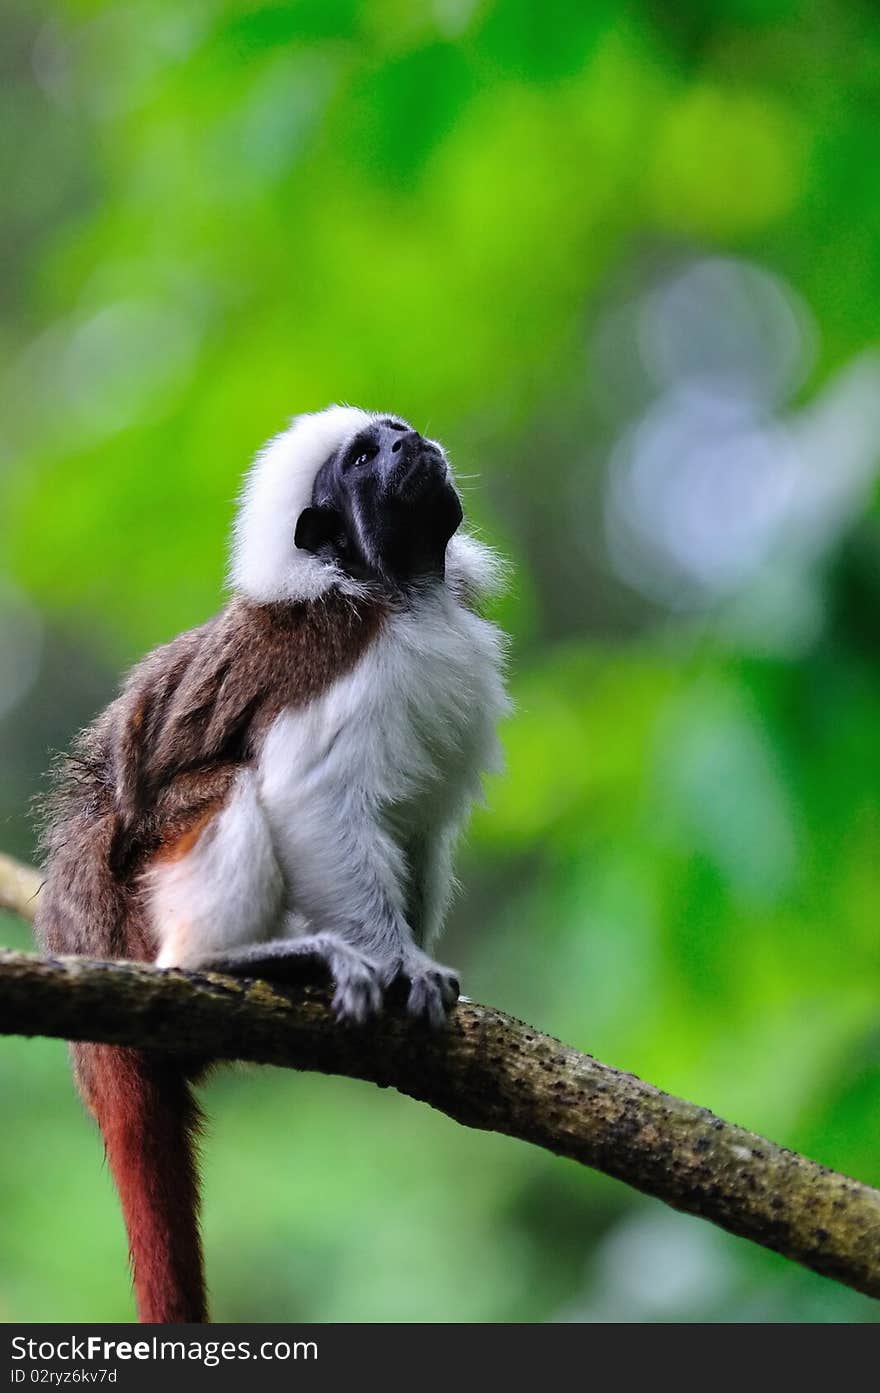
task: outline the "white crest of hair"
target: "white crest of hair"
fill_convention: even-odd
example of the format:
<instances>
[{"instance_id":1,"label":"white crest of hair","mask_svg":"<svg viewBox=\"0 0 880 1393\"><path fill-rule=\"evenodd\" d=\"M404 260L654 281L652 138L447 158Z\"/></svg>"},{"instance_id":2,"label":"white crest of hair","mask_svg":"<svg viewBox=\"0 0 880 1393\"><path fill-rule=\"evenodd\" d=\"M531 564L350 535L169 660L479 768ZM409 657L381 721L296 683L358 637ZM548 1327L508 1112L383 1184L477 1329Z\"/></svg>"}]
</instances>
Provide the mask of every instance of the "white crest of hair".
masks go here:
<instances>
[{"instance_id":1,"label":"white crest of hair","mask_svg":"<svg viewBox=\"0 0 880 1393\"><path fill-rule=\"evenodd\" d=\"M230 578L233 587L256 602L298 601L318 598L334 585L356 594L363 588L324 561L295 546L294 535L298 517L310 503L316 475L327 458L373 419L373 414L356 408L337 405L318 413L296 416L287 430L270 440L258 455L246 478L235 526Z\"/></svg>"},{"instance_id":2,"label":"white crest of hair","mask_svg":"<svg viewBox=\"0 0 880 1393\"><path fill-rule=\"evenodd\" d=\"M345 405L332 405L321 412L296 416L286 430L275 437L259 452L245 480L235 524L229 582L240 594L260 603L317 599L334 586L351 595L362 595L367 587L331 564L295 546L294 537L298 517L311 502L315 476L329 457L380 414ZM454 592L477 597L499 589L503 572L495 553L472 536L460 532L451 539L446 554L447 583Z\"/></svg>"}]
</instances>

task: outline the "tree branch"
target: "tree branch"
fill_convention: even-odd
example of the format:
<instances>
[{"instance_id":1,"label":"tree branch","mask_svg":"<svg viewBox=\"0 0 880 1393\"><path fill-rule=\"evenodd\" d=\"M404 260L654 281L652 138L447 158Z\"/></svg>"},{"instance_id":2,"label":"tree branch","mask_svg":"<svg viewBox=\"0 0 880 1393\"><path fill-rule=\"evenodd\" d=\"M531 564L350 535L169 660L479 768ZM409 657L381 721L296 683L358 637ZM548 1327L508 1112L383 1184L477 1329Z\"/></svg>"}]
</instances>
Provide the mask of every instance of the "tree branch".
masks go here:
<instances>
[{"instance_id":1,"label":"tree branch","mask_svg":"<svg viewBox=\"0 0 880 1393\"><path fill-rule=\"evenodd\" d=\"M20 863L0 852L0 910L9 910L32 922L34 915L36 898L41 885L41 878L35 870Z\"/></svg>"},{"instance_id":2,"label":"tree branch","mask_svg":"<svg viewBox=\"0 0 880 1393\"><path fill-rule=\"evenodd\" d=\"M325 990L312 986L285 987L206 973L163 971L138 963L106 963L71 957L48 959L0 951L0 1032L116 1043L192 1056L247 1060L364 1079L428 1103L463 1124L516 1137L601 1170L681 1210L698 1215L869 1295L880 1296L880 1193L587 1056L490 1007L461 1001L445 1031L434 1033L416 1028L395 1008L363 1027L342 1027L333 1020ZM32 917L36 875L0 857L0 903Z\"/></svg>"}]
</instances>

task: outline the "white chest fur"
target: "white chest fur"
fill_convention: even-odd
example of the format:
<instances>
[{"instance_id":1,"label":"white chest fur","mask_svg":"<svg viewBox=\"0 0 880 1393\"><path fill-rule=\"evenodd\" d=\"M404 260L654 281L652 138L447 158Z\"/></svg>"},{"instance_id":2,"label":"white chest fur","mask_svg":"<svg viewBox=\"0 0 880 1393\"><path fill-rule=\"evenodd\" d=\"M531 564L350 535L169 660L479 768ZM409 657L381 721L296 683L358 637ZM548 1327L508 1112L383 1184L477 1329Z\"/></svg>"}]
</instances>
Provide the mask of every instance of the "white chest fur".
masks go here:
<instances>
[{"instance_id":1,"label":"white chest fur","mask_svg":"<svg viewBox=\"0 0 880 1393\"><path fill-rule=\"evenodd\" d=\"M417 847L436 845L441 861L479 791L481 773L498 766L499 754L495 726L508 707L502 679L502 639L497 629L459 604L444 585L422 595L412 607L391 617L358 665L306 709L282 712L268 732L259 760L259 792L289 891L289 905L319 919L329 891L362 882L365 894L384 894L399 912L405 913ZM436 903L428 912L433 933L447 890L439 883L429 893Z\"/></svg>"}]
</instances>

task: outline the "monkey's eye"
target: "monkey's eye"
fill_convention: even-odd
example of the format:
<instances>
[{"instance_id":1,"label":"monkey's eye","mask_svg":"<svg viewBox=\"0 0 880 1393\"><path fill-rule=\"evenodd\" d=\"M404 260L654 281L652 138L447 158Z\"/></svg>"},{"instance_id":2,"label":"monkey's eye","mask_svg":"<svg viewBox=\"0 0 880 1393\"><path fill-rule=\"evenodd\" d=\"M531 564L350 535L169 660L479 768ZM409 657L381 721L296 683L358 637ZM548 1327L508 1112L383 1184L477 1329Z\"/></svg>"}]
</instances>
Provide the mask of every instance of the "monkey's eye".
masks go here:
<instances>
[{"instance_id":1,"label":"monkey's eye","mask_svg":"<svg viewBox=\"0 0 880 1393\"><path fill-rule=\"evenodd\" d=\"M352 455L346 463L346 468L357 467L366 464L378 454L378 446L369 446L357 448L357 453Z\"/></svg>"}]
</instances>

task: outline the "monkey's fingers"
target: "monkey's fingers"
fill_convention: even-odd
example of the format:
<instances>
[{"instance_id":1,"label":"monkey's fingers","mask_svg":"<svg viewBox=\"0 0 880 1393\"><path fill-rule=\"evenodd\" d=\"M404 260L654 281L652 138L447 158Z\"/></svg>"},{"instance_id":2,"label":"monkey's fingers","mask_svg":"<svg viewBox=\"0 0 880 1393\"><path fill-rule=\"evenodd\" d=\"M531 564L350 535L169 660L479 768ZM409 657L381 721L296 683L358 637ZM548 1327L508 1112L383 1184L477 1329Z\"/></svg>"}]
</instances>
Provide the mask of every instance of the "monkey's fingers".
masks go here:
<instances>
[{"instance_id":1,"label":"monkey's fingers","mask_svg":"<svg viewBox=\"0 0 880 1393\"><path fill-rule=\"evenodd\" d=\"M449 1013L459 999L459 980L452 971L435 965L430 965L407 974L410 984L407 1005L409 1014L428 1023L433 1028L438 1029L445 1026Z\"/></svg>"},{"instance_id":2,"label":"monkey's fingers","mask_svg":"<svg viewBox=\"0 0 880 1393\"><path fill-rule=\"evenodd\" d=\"M334 974L336 988L333 999L333 1009L338 1021L361 1024L372 1015L378 1014L382 1006L382 990L376 974L347 964Z\"/></svg>"}]
</instances>

